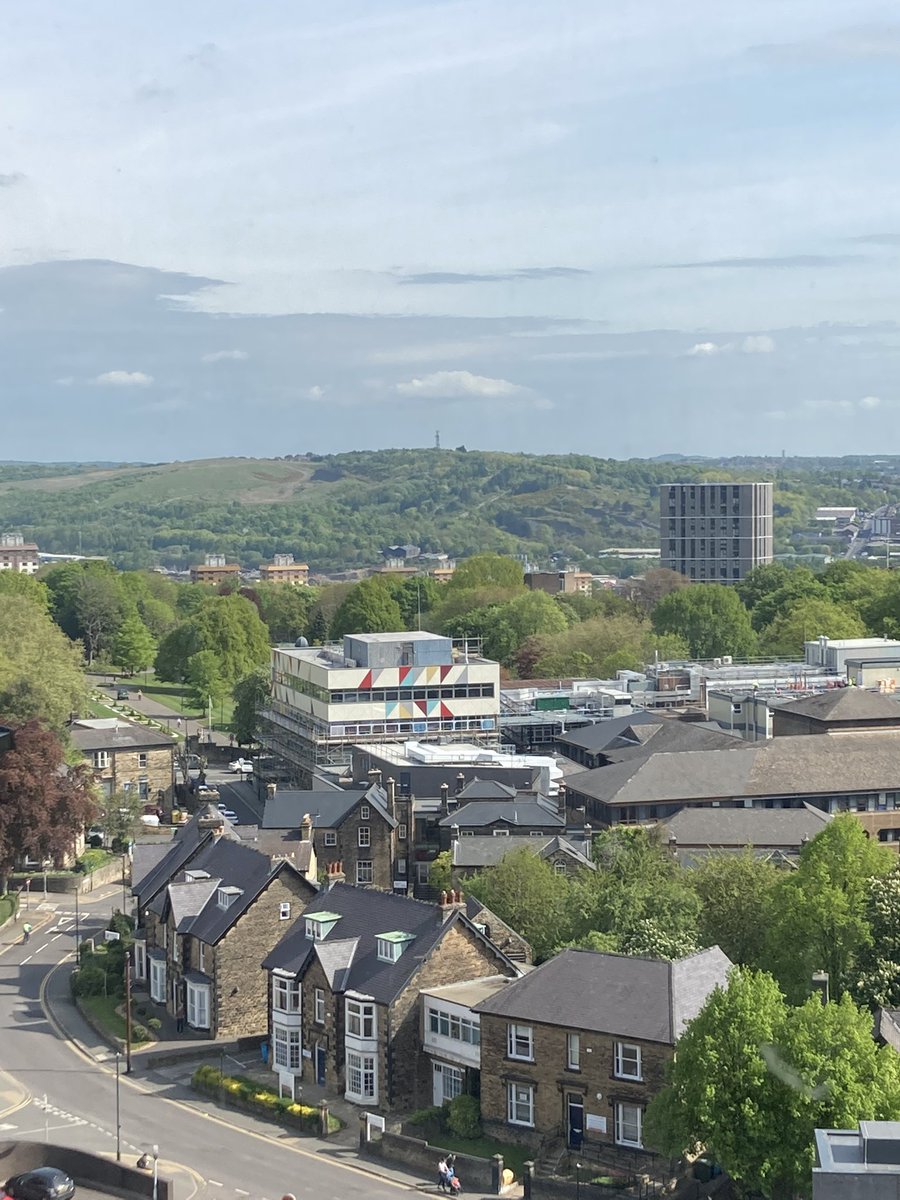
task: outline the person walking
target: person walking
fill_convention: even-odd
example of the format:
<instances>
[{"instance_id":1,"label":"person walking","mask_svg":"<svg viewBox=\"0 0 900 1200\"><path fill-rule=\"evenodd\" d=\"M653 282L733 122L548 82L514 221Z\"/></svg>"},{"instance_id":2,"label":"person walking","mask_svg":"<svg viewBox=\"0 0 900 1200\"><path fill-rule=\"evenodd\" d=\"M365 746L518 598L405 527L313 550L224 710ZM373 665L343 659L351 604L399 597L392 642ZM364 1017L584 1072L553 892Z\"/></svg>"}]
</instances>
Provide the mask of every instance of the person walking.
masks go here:
<instances>
[{"instance_id":1,"label":"person walking","mask_svg":"<svg viewBox=\"0 0 900 1200\"><path fill-rule=\"evenodd\" d=\"M438 1172L438 1187L442 1192L446 1193L450 1184L450 1175L446 1160L443 1156L437 1164Z\"/></svg>"},{"instance_id":2,"label":"person walking","mask_svg":"<svg viewBox=\"0 0 900 1200\"><path fill-rule=\"evenodd\" d=\"M32 925L26 922L23 926L23 943L26 944L29 942L32 930Z\"/></svg>"}]
</instances>

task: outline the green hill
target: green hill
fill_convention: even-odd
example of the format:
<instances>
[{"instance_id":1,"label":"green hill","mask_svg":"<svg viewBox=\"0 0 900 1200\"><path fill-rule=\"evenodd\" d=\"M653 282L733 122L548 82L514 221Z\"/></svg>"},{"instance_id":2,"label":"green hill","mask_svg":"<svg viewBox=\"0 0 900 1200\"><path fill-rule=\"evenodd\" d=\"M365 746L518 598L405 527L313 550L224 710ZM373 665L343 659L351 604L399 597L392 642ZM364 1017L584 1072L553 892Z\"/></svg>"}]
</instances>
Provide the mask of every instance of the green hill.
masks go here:
<instances>
[{"instance_id":1,"label":"green hill","mask_svg":"<svg viewBox=\"0 0 900 1200\"><path fill-rule=\"evenodd\" d=\"M808 526L816 504L875 504L900 498L900 461L883 459L616 461L578 455L545 456L458 450L400 449L272 459L236 458L162 464L0 464L0 527L21 531L49 552L109 555L119 566L181 565L202 560L205 552L223 552L249 568L286 550L322 571L373 565L386 545L409 542L460 557L487 550L525 554L545 564L557 553L590 566L611 545L657 547L657 487L665 481L699 479L776 479L776 529L784 550L797 529Z\"/></svg>"}]
</instances>

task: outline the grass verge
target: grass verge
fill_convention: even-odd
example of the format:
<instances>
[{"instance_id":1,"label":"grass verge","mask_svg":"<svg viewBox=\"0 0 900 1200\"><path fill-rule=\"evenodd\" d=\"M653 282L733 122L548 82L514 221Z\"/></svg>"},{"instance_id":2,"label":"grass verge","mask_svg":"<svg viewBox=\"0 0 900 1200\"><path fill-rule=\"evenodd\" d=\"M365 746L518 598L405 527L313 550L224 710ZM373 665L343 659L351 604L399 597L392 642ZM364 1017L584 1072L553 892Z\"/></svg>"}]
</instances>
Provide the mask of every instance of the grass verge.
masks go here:
<instances>
[{"instance_id":1,"label":"grass verge","mask_svg":"<svg viewBox=\"0 0 900 1200\"><path fill-rule=\"evenodd\" d=\"M12 894L0 896L0 928L13 916L16 911L18 897Z\"/></svg>"},{"instance_id":2,"label":"grass verge","mask_svg":"<svg viewBox=\"0 0 900 1200\"><path fill-rule=\"evenodd\" d=\"M111 1036L124 1040L126 1036L126 1024L124 1016L117 1010L124 1006L124 999L120 996L95 995L78 997L78 1003L94 1021L98 1025ZM139 1040L133 1037L132 1046L143 1045L148 1039ZM139 1019L133 1018L133 1027L140 1024Z\"/></svg>"}]
</instances>

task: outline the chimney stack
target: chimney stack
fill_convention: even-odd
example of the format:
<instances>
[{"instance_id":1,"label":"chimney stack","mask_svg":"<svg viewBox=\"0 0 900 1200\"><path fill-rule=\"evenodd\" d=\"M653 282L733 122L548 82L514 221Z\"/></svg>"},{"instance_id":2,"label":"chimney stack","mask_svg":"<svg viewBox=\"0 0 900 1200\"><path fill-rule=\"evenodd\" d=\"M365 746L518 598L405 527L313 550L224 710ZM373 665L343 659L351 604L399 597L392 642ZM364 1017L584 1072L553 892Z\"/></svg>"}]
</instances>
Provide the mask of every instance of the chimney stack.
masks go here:
<instances>
[{"instance_id":1,"label":"chimney stack","mask_svg":"<svg viewBox=\"0 0 900 1200\"><path fill-rule=\"evenodd\" d=\"M445 781L440 788L440 810L442 816L447 816L449 811L449 785Z\"/></svg>"},{"instance_id":2,"label":"chimney stack","mask_svg":"<svg viewBox=\"0 0 900 1200\"><path fill-rule=\"evenodd\" d=\"M342 860L328 864L327 870L327 882L329 889L337 883L345 883L345 877Z\"/></svg>"},{"instance_id":3,"label":"chimney stack","mask_svg":"<svg viewBox=\"0 0 900 1200\"><path fill-rule=\"evenodd\" d=\"M396 782L393 777L389 777L386 782L385 792L386 790L387 808L389 813L392 818L396 816L395 810L396 804Z\"/></svg>"},{"instance_id":4,"label":"chimney stack","mask_svg":"<svg viewBox=\"0 0 900 1200\"><path fill-rule=\"evenodd\" d=\"M456 786L455 790L457 795L465 788L466 781L464 773L461 770L456 777Z\"/></svg>"},{"instance_id":5,"label":"chimney stack","mask_svg":"<svg viewBox=\"0 0 900 1200\"><path fill-rule=\"evenodd\" d=\"M466 906L464 894L461 890L456 890L452 888L448 891L442 891L439 900L439 908L442 916L442 920L445 922L456 912L461 911L465 912Z\"/></svg>"},{"instance_id":6,"label":"chimney stack","mask_svg":"<svg viewBox=\"0 0 900 1200\"><path fill-rule=\"evenodd\" d=\"M382 775L381 769L373 768L368 771L368 777L370 785L381 785Z\"/></svg>"},{"instance_id":7,"label":"chimney stack","mask_svg":"<svg viewBox=\"0 0 900 1200\"><path fill-rule=\"evenodd\" d=\"M829 973L822 971L816 971L811 978L811 985L813 994L818 993L823 1004L829 1003L830 982Z\"/></svg>"},{"instance_id":8,"label":"chimney stack","mask_svg":"<svg viewBox=\"0 0 900 1200\"><path fill-rule=\"evenodd\" d=\"M271 782L266 785L266 789L267 799L271 799L275 796L277 789L277 785L275 782Z\"/></svg>"},{"instance_id":9,"label":"chimney stack","mask_svg":"<svg viewBox=\"0 0 900 1200\"><path fill-rule=\"evenodd\" d=\"M309 813L305 813L301 819L300 828L300 840L303 842L308 842L312 840L312 818Z\"/></svg>"},{"instance_id":10,"label":"chimney stack","mask_svg":"<svg viewBox=\"0 0 900 1200\"><path fill-rule=\"evenodd\" d=\"M584 852L586 857L590 858L592 849L592 826L587 822L584 826L583 834L585 847Z\"/></svg>"}]
</instances>

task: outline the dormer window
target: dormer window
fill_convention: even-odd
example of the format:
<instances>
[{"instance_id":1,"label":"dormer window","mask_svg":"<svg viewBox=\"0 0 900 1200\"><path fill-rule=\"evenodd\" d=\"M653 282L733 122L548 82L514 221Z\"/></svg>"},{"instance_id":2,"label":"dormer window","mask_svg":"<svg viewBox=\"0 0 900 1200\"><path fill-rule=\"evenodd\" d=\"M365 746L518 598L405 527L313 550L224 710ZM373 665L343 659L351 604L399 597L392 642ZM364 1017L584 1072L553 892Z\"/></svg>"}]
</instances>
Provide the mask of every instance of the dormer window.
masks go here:
<instances>
[{"instance_id":1,"label":"dormer window","mask_svg":"<svg viewBox=\"0 0 900 1200\"><path fill-rule=\"evenodd\" d=\"M305 925L305 934L307 939L317 941L324 940L340 919L340 914L325 912L306 914Z\"/></svg>"},{"instance_id":2,"label":"dormer window","mask_svg":"<svg viewBox=\"0 0 900 1200\"><path fill-rule=\"evenodd\" d=\"M377 957L380 961L393 962L397 961L409 944L413 940L415 935L403 932L389 932L376 936Z\"/></svg>"},{"instance_id":3,"label":"dormer window","mask_svg":"<svg viewBox=\"0 0 900 1200\"><path fill-rule=\"evenodd\" d=\"M228 909L235 900L242 894L242 890L234 886L218 887L217 896L217 904L222 909Z\"/></svg>"}]
</instances>

